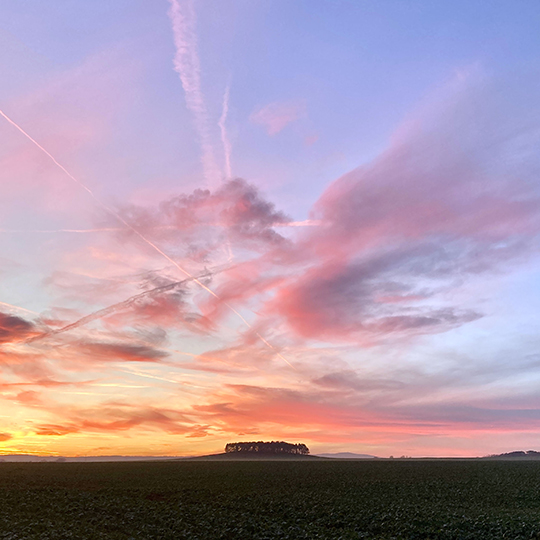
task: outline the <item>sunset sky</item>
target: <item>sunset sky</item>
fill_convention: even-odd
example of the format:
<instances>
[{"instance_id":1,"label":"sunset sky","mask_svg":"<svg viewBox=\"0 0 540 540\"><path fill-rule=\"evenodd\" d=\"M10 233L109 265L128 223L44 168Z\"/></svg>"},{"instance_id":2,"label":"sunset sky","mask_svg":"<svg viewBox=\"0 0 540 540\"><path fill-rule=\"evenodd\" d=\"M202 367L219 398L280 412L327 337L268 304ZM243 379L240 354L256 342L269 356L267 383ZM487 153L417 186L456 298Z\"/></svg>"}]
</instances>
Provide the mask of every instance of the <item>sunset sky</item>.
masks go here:
<instances>
[{"instance_id":1,"label":"sunset sky","mask_svg":"<svg viewBox=\"0 0 540 540\"><path fill-rule=\"evenodd\" d=\"M0 452L48 455L189 455L222 451L227 441L282 440L307 443L312 453L347 451L379 455L469 456L540 448L540 4L537 0L379 0L54 0L3 0L0 13Z\"/></svg>"}]
</instances>

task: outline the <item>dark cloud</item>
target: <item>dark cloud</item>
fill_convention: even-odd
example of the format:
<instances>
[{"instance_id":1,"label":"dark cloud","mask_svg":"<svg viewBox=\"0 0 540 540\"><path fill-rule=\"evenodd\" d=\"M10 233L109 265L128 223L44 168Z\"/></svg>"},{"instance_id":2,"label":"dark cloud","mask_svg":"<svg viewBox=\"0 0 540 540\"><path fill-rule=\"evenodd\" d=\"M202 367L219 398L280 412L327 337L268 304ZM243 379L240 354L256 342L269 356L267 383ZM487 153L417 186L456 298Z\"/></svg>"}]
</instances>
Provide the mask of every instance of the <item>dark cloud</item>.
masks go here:
<instances>
[{"instance_id":1,"label":"dark cloud","mask_svg":"<svg viewBox=\"0 0 540 540\"><path fill-rule=\"evenodd\" d=\"M423 301L432 297L436 291L433 286L418 280L418 277L435 278L445 264L442 260L415 261L408 251L384 256L359 264L355 263L340 267L320 267L309 271L291 285L280 290L274 304L276 309L296 332L305 337L314 337L348 339L357 339L361 336L380 335L395 333L439 332L478 318L481 314L451 307L439 308L422 305Z\"/></svg>"},{"instance_id":2,"label":"dark cloud","mask_svg":"<svg viewBox=\"0 0 540 540\"><path fill-rule=\"evenodd\" d=\"M133 206L122 210L123 217L138 230L149 236L174 242L177 250L181 245L186 250L185 254L201 262L205 261L213 250L221 248L224 241L229 241L243 249L258 249L264 246L284 243L285 239L272 228L292 221L283 212L276 210L275 205L265 200L256 187L241 179L235 179L227 182L215 191L197 189L189 195L182 194L161 203L156 210Z\"/></svg>"},{"instance_id":3,"label":"dark cloud","mask_svg":"<svg viewBox=\"0 0 540 540\"><path fill-rule=\"evenodd\" d=\"M107 361L156 362L168 356L168 353L154 348L150 346L125 343L89 342L81 342L79 345L79 350L85 353L91 358L96 360Z\"/></svg>"},{"instance_id":4,"label":"dark cloud","mask_svg":"<svg viewBox=\"0 0 540 540\"><path fill-rule=\"evenodd\" d=\"M0 344L23 340L32 334L35 329L35 325L18 316L15 316L0 312Z\"/></svg>"},{"instance_id":5,"label":"dark cloud","mask_svg":"<svg viewBox=\"0 0 540 540\"><path fill-rule=\"evenodd\" d=\"M274 231L272 227L290 222L290 218L280 211L276 210L274 205L262 199L257 189L243 180L237 179L229 182L216 193L216 198L223 201L223 208L220 213L220 217L235 237L243 241L260 241L268 243L274 243L283 241L283 237Z\"/></svg>"},{"instance_id":6,"label":"dark cloud","mask_svg":"<svg viewBox=\"0 0 540 540\"><path fill-rule=\"evenodd\" d=\"M391 390L397 390L402 389L405 385L404 383L396 380L368 377L362 378L359 374L352 370L345 370L329 373L312 381L315 385L330 389L341 391L351 390L364 392L368 391Z\"/></svg>"}]
</instances>

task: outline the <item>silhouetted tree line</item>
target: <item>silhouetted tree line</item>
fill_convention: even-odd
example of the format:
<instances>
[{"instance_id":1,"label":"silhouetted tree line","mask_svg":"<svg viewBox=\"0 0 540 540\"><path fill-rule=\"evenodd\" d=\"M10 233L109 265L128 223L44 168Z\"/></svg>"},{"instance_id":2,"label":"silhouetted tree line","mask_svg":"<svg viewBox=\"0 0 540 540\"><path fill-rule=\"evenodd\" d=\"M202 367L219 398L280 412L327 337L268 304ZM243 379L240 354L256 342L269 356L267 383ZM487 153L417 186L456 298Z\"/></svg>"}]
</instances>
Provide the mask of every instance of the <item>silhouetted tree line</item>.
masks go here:
<instances>
[{"instance_id":1,"label":"silhouetted tree line","mask_svg":"<svg viewBox=\"0 0 540 540\"><path fill-rule=\"evenodd\" d=\"M283 454L304 455L309 454L309 448L304 444L294 444L281 441L277 441L267 442L259 441L257 442L244 442L228 443L225 447L225 452L228 453L238 452L247 453Z\"/></svg>"}]
</instances>

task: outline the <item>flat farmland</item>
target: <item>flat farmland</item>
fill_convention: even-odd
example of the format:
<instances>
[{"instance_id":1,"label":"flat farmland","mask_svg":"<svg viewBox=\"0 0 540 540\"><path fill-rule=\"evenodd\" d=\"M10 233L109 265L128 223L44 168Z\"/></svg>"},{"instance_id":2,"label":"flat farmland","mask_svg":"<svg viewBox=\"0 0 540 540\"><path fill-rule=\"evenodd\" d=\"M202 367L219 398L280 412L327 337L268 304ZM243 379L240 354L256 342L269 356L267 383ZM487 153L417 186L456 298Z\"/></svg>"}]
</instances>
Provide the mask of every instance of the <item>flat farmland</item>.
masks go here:
<instances>
[{"instance_id":1,"label":"flat farmland","mask_svg":"<svg viewBox=\"0 0 540 540\"><path fill-rule=\"evenodd\" d=\"M523 539L540 538L540 462L462 461L444 460L306 461L198 461L107 463L0 463L0 539L191 539L310 539Z\"/></svg>"}]
</instances>

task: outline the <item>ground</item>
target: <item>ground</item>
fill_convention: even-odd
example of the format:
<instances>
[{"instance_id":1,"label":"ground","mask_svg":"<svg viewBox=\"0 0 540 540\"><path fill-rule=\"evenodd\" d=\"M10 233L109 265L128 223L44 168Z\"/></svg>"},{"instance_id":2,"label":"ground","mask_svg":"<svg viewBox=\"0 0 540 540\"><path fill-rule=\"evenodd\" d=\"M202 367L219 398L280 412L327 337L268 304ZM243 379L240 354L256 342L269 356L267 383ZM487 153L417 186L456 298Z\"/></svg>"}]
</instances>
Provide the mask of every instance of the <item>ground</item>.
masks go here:
<instances>
[{"instance_id":1,"label":"ground","mask_svg":"<svg viewBox=\"0 0 540 540\"><path fill-rule=\"evenodd\" d=\"M479 540L540 538L540 462L374 460L370 461L315 460L275 461L196 461L117 463L0 463L0 539L126 539L194 540L217 539L273 540L278 539L408 539Z\"/></svg>"}]
</instances>

